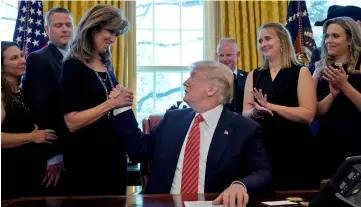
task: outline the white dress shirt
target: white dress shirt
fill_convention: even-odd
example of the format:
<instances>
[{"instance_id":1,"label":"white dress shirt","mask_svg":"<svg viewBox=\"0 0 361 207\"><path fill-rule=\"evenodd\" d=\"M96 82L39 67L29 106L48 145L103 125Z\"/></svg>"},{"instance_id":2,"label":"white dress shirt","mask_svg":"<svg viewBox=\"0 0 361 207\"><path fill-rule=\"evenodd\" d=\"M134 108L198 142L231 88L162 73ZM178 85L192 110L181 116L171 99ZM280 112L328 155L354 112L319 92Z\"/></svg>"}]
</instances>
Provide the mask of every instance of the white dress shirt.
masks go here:
<instances>
[{"instance_id":1,"label":"white dress shirt","mask_svg":"<svg viewBox=\"0 0 361 207\"><path fill-rule=\"evenodd\" d=\"M64 57L65 56L67 51L58 47L57 48L61 53L63 56Z\"/></svg>"},{"instance_id":2,"label":"white dress shirt","mask_svg":"<svg viewBox=\"0 0 361 207\"><path fill-rule=\"evenodd\" d=\"M199 128L200 126L200 153L199 166L198 189L198 193L204 193L205 178L207 158L209 149L213 136L215 130L222 112L223 110L223 105L220 105L206 112L202 113L204 121L200 123ZM184 156L185 148L188 138L191 129L196 116L199 114L197 112L192 121L187 133L181 150L176 169L170 193L173 194L180 194L181 188L182 176L182 172Z\"/></svg>"}]
</instances>

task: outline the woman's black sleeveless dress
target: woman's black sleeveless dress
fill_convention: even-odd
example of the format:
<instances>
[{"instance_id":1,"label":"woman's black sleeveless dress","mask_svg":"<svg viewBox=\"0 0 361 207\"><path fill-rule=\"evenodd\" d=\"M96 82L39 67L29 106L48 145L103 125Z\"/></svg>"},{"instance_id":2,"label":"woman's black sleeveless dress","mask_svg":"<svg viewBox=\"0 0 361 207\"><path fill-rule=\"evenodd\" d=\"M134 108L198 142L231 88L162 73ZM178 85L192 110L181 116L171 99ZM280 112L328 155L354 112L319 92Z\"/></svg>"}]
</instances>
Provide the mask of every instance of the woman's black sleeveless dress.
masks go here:
<instances>
[{"instance_id":1,"label":"woman's black sleeveless dress","mask_svg":"<svg viewBox=\"0 0 361 207\"><path fill-rule=\"evenodd\" d=\"M258 120L263 129L265 140L265 148L268 156L271 162L274 181L274 189L279 190L312 189L318 187L317 177L313 174L314 168L312 161L315 143L308 124L300 123L289 120L276 113L271 117L266 117L262 120ZM301 65L293 65L289 68L285 68L279 71L273 82L269 70L262 70L256 69L253 73L253 79L254 87L258 89L262 89L263 94L267 94L268 102L288 107L299 107L297 92L298 81Z\"/></svg>"},{"instance_id":2,"label":"woman's black sleeveless dress","mask_svg":"<svg viewBox=\"0 0 361 207\"><path fill-rule=\"evenodd\" d=\"M3 149L1 151L1 178L2 200L31 196L37 196L40 189L41 179L41 174L44 172L46 164L46 160L41 158L41 149L42 145L40 144L28 143L30 144L25 144L18 147ZM34 122L33 122L28 109L25 105L21 93L13 94L18 97L19 101L13 100L11 102L6 108L6 115L0 131L8 133L30 133L34 128Z\"/></svg>"},{"instance_id":3,"label":"woman's black sleeveless dress","mask_svg":"<svg viewBox=\"0 0 361 207\"><path fill-rule=\"evenodd\" d=\"M318 137L320 151L322 156L320 164L322 171L322 179L330 178L337 170L337 169L346 158L350 156L361 155L361 113L357 108L345 94L341 92L336 98L332 104L328 112L324 116L320 117L320 127ZM317 93L318 101L322 101L330 92L328 81L320 78L317 85ZM346 71L349 76L348 81L360 94L361 92L361 74L359 73L351 74ZM359 71L361 63L361 56L355 68ZM345 70L349 67L346 63L343 67Z\"/></svg>"}]
</instances>

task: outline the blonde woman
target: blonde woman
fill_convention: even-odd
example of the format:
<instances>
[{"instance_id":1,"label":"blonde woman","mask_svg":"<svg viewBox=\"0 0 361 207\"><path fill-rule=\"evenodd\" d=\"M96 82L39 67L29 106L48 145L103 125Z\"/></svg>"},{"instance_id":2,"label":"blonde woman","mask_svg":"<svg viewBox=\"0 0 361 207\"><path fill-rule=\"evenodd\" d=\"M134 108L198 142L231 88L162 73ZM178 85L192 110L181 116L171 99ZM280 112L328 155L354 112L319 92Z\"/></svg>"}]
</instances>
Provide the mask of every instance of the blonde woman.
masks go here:
<instances>
[{"instance_id":1,"label":"blonde woman","mask_svg":"<svg viewBox=\"0 0 361 207\"><path fill-rule=\"evenodd\" d=\"M330 178L340 165L348 156L361 155L361 133L360 129L361 123L361 76L360 72L361 68L361 28L353 19L346 17L340 17L329 20L324 24L323 29L324 35L321 48L323 54L322 59L318 62L314 76L314 80L317 86L317 96L318 100L317 109L317 115L320 120L320 129L318 137L323 158L320 164L322 167L322 179Z\"/></svg>"},{"instance_id":2,"label":"blonde woman","mask_svg":"<svg viewBox=\"0 0 361 207\"><path fill-rule=\"evenodd\" d=\"M62 100L62 108L65 122L71 134L66 143L66 160L69 185L68 193L74 195L117 195L126 193L126 182L127 164L126 153L132 156L132 149L139 148L134 145L127 145L120 130L124 122L128 120L129 116L134 116L131 110L114 116L114 109L132 105L133 95L130 90L120 87L114 74L111 61L110 46L116 41L117 37L126 33L130 25L124 18L120 10L112 6L106 5L97 5L87 11L81 19L77 27L75 37L70 44L68 53L65 57L60 83L60 92ZM109 98L110 92L115 88L119 88L119 95L115 98Z\"/></svg>"},{"instance_id":3,"label":"blonde woman","mask_svg":"<svg viewBox=\"0 0 361 207\"><path fill-rule=\"evenodd\" d=\"M299 64L296 57L289 32L280 23L268 23L261 26L258 33L258 49L263 58L263 63L262 67L253 71L248 75L246 83L243 115L256 120L262 125L265 137L265 145L266 151L270 159L273 171L274 181L274 188L280 190L303 189L308 189L317 186L316 178L312 178L311 168L312 142L312 135L308 125L314 118L316 111L316 96L311 74L308 69Z\"/></svg>"}]
</instances>

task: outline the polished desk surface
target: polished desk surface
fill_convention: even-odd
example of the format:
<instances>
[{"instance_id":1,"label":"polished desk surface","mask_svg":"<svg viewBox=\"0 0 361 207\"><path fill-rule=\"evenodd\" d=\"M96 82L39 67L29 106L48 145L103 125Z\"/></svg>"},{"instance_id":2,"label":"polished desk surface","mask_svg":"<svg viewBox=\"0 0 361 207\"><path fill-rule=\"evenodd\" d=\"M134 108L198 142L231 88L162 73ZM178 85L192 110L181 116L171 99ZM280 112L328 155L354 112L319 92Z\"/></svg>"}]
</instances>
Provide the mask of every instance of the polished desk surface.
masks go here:
<instances>
[{"instance_id":1,"label":"polished desk surface","mask_svg":"<svg viewBox=\"0 0 361 207\"><path fill-rule=\"evenodd\" d=\"M200 194L178 195L172 195L168 194L160 195L142 195L121 196L95 196L73 197L52 197L30 198L23 198L6 201L2 201L2 206L11 207L79 207L109 207L132 206L144 206L159 207L157 206L166 207L176 206L182 207L184 201L201 201L205 200L210 201L216 198L219 194ZM273 192L270 196L260 200L251 201L246 207L264 207L260 201L284 200L288 197L297 196L309 200L318 192L315 190L310 190L308 191L279 191Z\"/></svg>"}]
</instances>

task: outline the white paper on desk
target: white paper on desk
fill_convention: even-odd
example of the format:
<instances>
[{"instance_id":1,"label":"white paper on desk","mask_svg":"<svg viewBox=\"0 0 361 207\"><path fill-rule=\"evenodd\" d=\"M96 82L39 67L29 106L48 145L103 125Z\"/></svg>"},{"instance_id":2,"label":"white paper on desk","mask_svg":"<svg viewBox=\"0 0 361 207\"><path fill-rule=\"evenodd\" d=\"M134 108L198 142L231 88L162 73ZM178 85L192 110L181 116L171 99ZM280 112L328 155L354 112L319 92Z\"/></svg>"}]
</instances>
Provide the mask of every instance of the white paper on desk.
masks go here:
<instances>
[{"instance_id":1,"label":"white paper on desk","mask_svg":"<svg viewBox=\"0 0 361 207\"><path fill-rule=\"evenodd\" d=\"M270 206L278 206L293 205L298 205L297 203L288 201L271 201L269 202L260 202L263 204Z\"/></svg>"},{"instance_id":2,"label":"white paper on desk","mask_svg":"<svg viewBox=\"0 0 361 207\"><path fill-rule=\"evenodd\" d=\"M223 205L212 205L212 201L186 201L184 202L185 206L186 207L223 207Z\"/></svg>"},{"instance_id":3,"label":"white paper on desk","mask_svg":"<svg viewBox=\"0 0 361 207\"><path fill-rule=\"evenodd\" d=\"M121 113L130 109L132 109L132 106L126 106L128 107L124 107L116 109L113 110L113 115L115 116Z\"/></svg>"}]
</instances>

